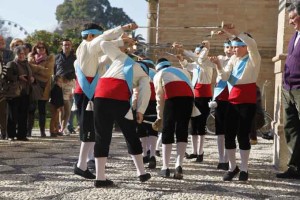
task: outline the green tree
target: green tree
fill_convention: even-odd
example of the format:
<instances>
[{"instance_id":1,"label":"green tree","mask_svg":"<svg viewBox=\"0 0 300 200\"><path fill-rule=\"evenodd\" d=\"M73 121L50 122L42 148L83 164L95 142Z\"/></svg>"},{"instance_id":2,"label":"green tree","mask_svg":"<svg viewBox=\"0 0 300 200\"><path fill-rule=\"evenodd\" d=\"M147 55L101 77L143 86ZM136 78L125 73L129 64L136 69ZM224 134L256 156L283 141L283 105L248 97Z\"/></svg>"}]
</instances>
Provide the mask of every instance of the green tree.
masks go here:
<instances>
[{"instance_id":1,"label":"green tree","mask_svg":"<svg viewBox=\"0 0 300 200\"><path fill-rule=\"evenodd\" d=\"M25 37L25 41L31 43L29 44L35 45L38 41L42 41L46 43L48 45L50 53L57 53L59 50L60 46L60 42L62 38L62 36L57 33L53 33L43 30L36 30L36 31L26 38Z\"/></svg>"},{"instance_id":2,"label":"green tree","mask_svg":"<svg viewBox=\"0 0 300 200\"><path fill-rule=\"evenodd\" d=\"M99 24L108 29L123 24L129 23L133 21L129 16L125 14L122 8L116 8L111 6L108 0L64 0L64 3L57 6L56 13L56 18L59 23L62 30L71 29L76 29L86 23L91 22Z\"/></svg>"}]
</instances>

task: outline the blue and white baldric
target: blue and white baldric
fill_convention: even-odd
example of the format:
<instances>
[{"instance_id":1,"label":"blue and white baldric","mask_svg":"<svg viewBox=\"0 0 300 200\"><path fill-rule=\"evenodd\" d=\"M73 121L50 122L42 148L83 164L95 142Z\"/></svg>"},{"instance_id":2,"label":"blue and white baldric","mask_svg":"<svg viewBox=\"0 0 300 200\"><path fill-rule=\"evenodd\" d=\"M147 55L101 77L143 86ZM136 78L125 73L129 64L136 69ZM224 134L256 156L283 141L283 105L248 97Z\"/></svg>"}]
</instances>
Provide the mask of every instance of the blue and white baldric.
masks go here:
<instances>
[{"instance_id":1,"label":"blue and white baldric","mask_svg":"<svg viewBox=\"0 0 300 200\"><path fill-rule=\"evenodd\" d=\"M231 91L233 87L242 75L245 69L247 61L249 60L249 55L248 55L242 60L241 60L237 67L233 67L235 68L233 69L231 74L227 82L228 82L228 88L230 94L230 90Z\"/></svg>"},{"instance_id":2,"label":"blue and white baldric","mask_svg":"<svg viewBox=\"0 0 300 200\"><path fill-rule=\"evenodd\" d=\"M193 74L192 81L192 86L195 87L199 78L200 78L201 69L199 65L197 65L197 67L193 69L192 74Z\"/></svg>"},{"instance_id":3,"label":"blue and white baldric","mask_svg":"<svg viewBox=\"0 0 300 200\"><path fill-rule=\"evenodd\" d=\"M94 77L92 82L90 84L88 81L86 78L86 77L80 68L78 61L76 62L75 63L75 70L78 82L82 90L89 100L86 110L89 111L93 111L93 102L91 101L93 97L95 92L95 88L96 88L99 78L98 69Z\"/></svg>"},{"instance_id":4,"label":"blue and white baldric","mask_svg":"<svg viewBox=\"0 0 300 200\"><path fill-rule=\"evenodd\" d=\"M128 56L124 63L123 71L125 79L126 82L130 92L130 93L132 97L133 89L133 67L135 63L135 61L129 57ZM132 120L133 120L133 116L131 108L130 108L126 115L125 114L125 118ZM145 72L147 74L149 74L149 70L146 66L146 65L142 63L138 63L142 68ZM131 103L131 98L130 100L130 105Z\"/></svg>"}]
</instances>

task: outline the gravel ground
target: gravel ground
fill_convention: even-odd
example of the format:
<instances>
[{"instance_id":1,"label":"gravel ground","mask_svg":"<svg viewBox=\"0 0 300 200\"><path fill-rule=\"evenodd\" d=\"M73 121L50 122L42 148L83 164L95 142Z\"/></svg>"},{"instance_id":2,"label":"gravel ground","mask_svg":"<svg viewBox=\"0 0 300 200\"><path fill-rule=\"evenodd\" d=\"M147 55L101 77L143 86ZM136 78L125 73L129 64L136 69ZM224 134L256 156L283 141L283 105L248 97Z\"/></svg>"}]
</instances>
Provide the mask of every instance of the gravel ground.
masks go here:
<instances>
[{"instance_id":1,"label":"gravel ground","mask_svg":"<svg viewBox=\"0 0 300 200\"><path fill-rule=\"evenodd\" d=\"M252 147L250 158L249 175L249 181L245 182L241 182L237 180L230 182L223 182L222 179L224 172L216 169L218 153L217 155L216 138L214 135L207 135L205 143L204 163L196 163L192 160L184 160L183 171L184 169L184 180L176 180L171 178L165 179L158 176L162 162L161 157L157 157L157 169L146 169L151 173L152 177L147 183L140 183L137 178L135 168L131 159L127 152L125 141L121 133L117 132L113 134L112 143L107 165L107 176L115 182L115 187L104 189L94 188L92 180L87 180L73 174L73 166L77 159L79 150L80 143L78 139L78 135L64 136L56 138L39 138L36 130L28 142L0 140L0 199L114 199L120 199L124 200L131 199L160 199L164 200L181 199L189 199L193 200L200 199L288 199L300 199L300 180L280 180L275 178L276 171L272 165L272 142L258 137L258 144ZM187 152L191 152L191 146L189 143ZM174 168L174 159L172 159L171 168ZM175 156L175 147L174 145L172 155ZM239 160L239 155L237 152L237 157Z\"/></svg>"}]
</instances>

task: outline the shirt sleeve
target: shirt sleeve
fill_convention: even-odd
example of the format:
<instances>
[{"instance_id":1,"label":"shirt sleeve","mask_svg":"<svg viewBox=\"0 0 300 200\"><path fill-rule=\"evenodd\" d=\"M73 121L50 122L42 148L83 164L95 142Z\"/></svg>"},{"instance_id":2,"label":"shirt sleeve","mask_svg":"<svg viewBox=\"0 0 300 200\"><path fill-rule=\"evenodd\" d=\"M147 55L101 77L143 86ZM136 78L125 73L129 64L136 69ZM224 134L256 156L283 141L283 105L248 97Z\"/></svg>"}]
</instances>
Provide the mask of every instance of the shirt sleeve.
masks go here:
<instances>
[{"instance_id":1,"label":"shirt sleeve","mask_svg":"<svg viewBox=\"0 0 300 200\"><path fill-rule=\"evenodd\" d=\"M156 105L157 117L158 119L162 119L163 117L163 113L165 102L164 95L164 91L162 83L162 73L157 73L154 77L153 84L154 82L155 91L156 95L157 107Z\"/></svg>"}]
</instances>

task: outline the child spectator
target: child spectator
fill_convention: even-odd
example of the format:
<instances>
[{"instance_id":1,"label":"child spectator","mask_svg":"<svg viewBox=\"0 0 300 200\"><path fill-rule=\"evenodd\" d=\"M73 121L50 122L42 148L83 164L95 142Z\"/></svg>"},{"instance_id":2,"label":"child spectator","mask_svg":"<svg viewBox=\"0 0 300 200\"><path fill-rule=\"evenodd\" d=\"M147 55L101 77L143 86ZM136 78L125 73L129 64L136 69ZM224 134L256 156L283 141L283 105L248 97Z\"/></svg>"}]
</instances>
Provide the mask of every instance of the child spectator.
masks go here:
<instances>
[{"instance_id":1,"label":"child spectator","mask_svg":"<svg viewBox=\"0 0 300 200\"><path fill-rule=\"evenodd\" d=\"M59 112L62 111L64 104L63 94L62 87L63 80L61 76L55 76L54 79L54 85L51 90L50 95L50 101L49 99L50 105L51 116L50 127L50 136L53 137L57 137L58 135L62 136L62 133L59 132Z\"/></svg>"}]
</instances>

